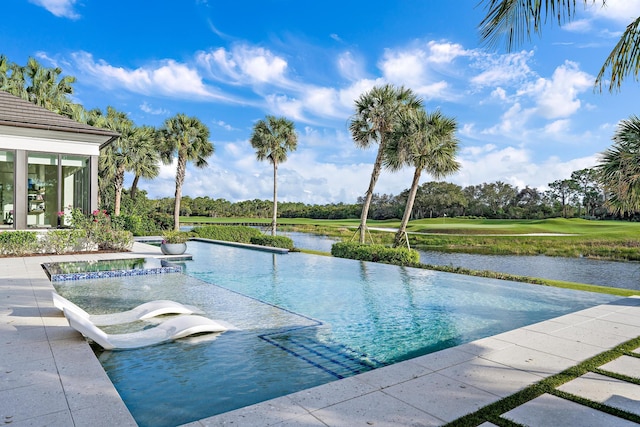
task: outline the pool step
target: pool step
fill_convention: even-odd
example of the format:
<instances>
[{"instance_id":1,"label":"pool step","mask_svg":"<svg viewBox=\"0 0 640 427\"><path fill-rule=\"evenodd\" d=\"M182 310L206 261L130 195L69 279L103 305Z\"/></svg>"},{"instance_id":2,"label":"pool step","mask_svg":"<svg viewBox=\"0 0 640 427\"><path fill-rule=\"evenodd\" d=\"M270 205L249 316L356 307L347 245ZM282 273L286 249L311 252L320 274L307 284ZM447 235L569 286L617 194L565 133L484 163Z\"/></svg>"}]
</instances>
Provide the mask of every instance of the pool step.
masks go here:
<instances>
[{"instance_id":1,"label":"pool step","mask_svg":"<svg viewBox=\"0 0 640 427\"><path fill-rule=\"evenodd\" d=\"M383 366L383 363L372 360L361 354L343 345L320 342L314 339L303 336L286 334L276 335L262 336L262 338L293 355L304 360L309 363L340 379L361 373Z\"/></svg>"}]
</instances>

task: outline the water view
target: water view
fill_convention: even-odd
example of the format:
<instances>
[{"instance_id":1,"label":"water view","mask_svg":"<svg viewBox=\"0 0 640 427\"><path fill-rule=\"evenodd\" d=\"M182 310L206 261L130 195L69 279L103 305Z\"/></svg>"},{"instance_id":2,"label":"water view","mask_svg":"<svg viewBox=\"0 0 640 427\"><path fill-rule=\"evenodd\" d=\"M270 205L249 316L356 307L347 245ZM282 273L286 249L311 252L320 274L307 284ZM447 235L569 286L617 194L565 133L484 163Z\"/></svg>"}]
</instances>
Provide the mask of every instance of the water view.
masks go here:
<instances>
[{"instance_id":1,"label":"water view","mask_svg":"<svg viewBox=\"0 0 640 427\"><path fill-rule=\"evenodd\" d=\"M175 274L67 282L55 285L59 293L93 313L120 311L152 299L171 299L201 308L207 317L233 323L239 330L226 332L216 337L204 336L137 350L115 352L95 350L112 381L141 426L175 425L188 422L425 354L613 300L611 296L423 270L297 253L281 255L198 242L188 242L194 260L181 263L187 274ZM108 329L108 333L124 332L121 326Z\"/></svg>"}]
</instances>

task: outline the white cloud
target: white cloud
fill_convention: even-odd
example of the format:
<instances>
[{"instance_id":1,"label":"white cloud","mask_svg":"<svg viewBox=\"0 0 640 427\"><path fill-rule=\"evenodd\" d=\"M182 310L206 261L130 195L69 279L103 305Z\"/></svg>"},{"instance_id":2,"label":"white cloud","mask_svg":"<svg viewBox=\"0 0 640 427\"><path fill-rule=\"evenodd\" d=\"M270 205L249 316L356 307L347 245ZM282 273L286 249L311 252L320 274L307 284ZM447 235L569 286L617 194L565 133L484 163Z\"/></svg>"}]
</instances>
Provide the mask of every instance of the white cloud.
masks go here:
<instances>
[{"instance_id":1,"label":"white cloud","mask_svg":"<svg viewBox=\"0 0 640 427\"><path fill-rule=\"evenodd\" d=\"M92 55L86 52L77 52L71 55L79 72L89 75L101 85L111 88L122 87L132 92L147 95L160 95L176 97L203 99L215 99L231 101L231 97L225 96L206 86L197 71L185 64L179 63L173 60L166 60L154 65L150 65L134 69L129 69L113 66L102 60L95 61Z\"/></svg>"},{"instance_id":2,"label":"white cloud","mask_svg":"<svg viewBox=\"0 0 640 427\"><path fill-rule=\"evenodd\" d=\"M593 87L594 78L588 74L580 70L578 64L570 61L565 61L565 63L557 68L550 79L540 78L535 82L524 87L519 94L527 94L537 100L538 114L545 118L552 119L571 116L579 110L581 106L581 102L578 95Z\"/></svg>"},{"instance_id":3,"label":"white cloud","mask_svg":"<svg viewBox=\"0 0 640 427\"><path fill-rule=\"evenodd\" d=\"M442 64L443 63L451 63L457 57L466 55L469 53L460 44L445 42L430 41L427 45L429 54L428 58L430 62Z\"/></svg>"},{"instance_id":4,"label":"white cloud","mask_svg":"<svg viewBox=\"0 0 640 427\"><path fill-rule=\"evenodd\" d=\"M361 79L364 75L364 67L361 60L356 59L355 55L351 52L347 51L339 55L337 59L337 66L338 70L343 77L347 79L352 81Z\"/></svg>"},{"instance_id":5,"label":"white cloud","mask_svg":"<svg viewBox=\"0 0 640 427\"><path fill-rule=\"evenodd\" d=\"M532 76L533 73L527 62L533 57L533 51L520 51L522 52L500 55L489 55L476 53L475 57L476 61L471 65L475 68L482 70L479 74L471 78L471 83L480 87L503 85L508 85L525 81Z\"/></svg>"},{"instance_id":6,"label":"white cloud","mask_svg":"<svg viewBox=\"0 0 640 427\"><path fill-rule=\"evenodd\" d=\"M169 115L170 111L166 109L160 108L153 108L145 101L139 106L142 111L153 115Z\"/></svg>"},{"instance_id":7,"label":"white cloud","mask_svg":"<svg viewBox=\"0 0 640 427\"><path fill-rule=\"evenodd\" d=\"M609 19L625 25L636 19L640 14L640 0L606 0L605 6L602 6L601 2L597 2L589 8L589 12L595 17Z\"/></svg>"},{"instance_id":8,"label":"white cloud","mask_svg":"<svg viewBox=\"0 0 640 427\"><path fill-rule=\"evenodd\" d=\"M237 44L228 52L224 47L208 52L200 52L197 56L198 63L209 71L211 77L223 81L228 81L233 84L262 84L266 83L280 85L288 83L285 74L287 67L287 61L281 57L264 48L251 46L244 44Z\"/></svg>"},{"instance_id":9,"label":"white cloud","mask_svg":"<svg viewBox=\"0 0 640 427\"><path fill-rule=\"evenodd\" d=\"M74 6L77 0L28 0L32 3L43 7L55 16L67 18L75 20L80 18L80 15L74 11Z\"/></svg>"}]
</instances>

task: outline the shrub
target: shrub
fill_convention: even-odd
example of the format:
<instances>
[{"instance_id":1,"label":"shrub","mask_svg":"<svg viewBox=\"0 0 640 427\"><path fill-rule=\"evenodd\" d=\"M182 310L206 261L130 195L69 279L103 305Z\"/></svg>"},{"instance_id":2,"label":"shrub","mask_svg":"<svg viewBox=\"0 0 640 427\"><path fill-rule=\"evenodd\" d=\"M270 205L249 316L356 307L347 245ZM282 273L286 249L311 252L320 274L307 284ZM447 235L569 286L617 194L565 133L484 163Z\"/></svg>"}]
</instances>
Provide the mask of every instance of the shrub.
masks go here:
<instances>
[{"instance_id":1,"label":"shrub","mask_svg":"<svg viewBox=\"0 0 640 427\"><path fill-rule=\"evenodd\" d=\"M279 236L261 235L259 236L251 237L250 243L257 245L272 247L288 249L290 250L294 249L294 245L293 240L288 237L284 236Z\"/></svg>"},{"instance_id":2,"label":"shrub","mask_svg":"<svg viewBox=\"0 0 640 427\"><path fill-rule=\"evenodd\" d=\"M44 234L40 243L45 253L63 254L66 252L76 250L80 244L81 240L85 235L84 231L76 229L72 230L65 229L63 230L50 230Z\"/></svg>"},{"instance_id":3,"label":"shrub","mask_svg":"<svg viewBox=\"0 0 640 427\"><path fill-rule=\"evenodd\" d=\"M417 251L403 247L399 248L393 248L378 244L371 245L349 242L339 242L332 245L331 254L336 257L353 259L399 265L411 266L419 264L419 254Z\"/></svg>"},{"instance_id":4,"label":"shrub","mask_svg":"<svg viewBox=\"0 0 640 427\"><path fill-rule=\"evenodd\" d=\"M39 247L37 233L32 231L7 231L3 232L0 232L0 254L7 255L15 255L20 256L28 253L32 253L37 251Z\"/></svg>"},{"instance_id":5,"label":"shrub","mask_svg":"<svg viewBox=\"0 0 640 427\"><path fill-rule=\"evenodd\" d=\"M168 231L163 232L163 243L168 243L173 244L184 243L190 239L190 233L182 231L166 230Z\"/></svg>"},{"instance_id":6,"label":"shrub","mask_svg":"<svg viewBox=\"0 0 640 427\"><path fill-rule=\"evenodd\" d=\"M198 237L215 240L228 241L243 243L251 243L251 238L262 236L262 233L257 229L245 226L234 226L212 225L207 225L205 226L195 227L192 231Z\"/></svg>"}]
</instances>

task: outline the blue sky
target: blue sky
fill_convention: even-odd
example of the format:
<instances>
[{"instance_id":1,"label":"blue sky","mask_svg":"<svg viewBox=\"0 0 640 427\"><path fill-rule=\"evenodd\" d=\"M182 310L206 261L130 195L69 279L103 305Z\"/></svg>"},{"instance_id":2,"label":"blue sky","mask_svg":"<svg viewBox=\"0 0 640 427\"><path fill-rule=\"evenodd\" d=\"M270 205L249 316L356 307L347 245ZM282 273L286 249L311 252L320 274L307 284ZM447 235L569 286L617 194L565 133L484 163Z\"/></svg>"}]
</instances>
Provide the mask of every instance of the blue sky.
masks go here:
<instances>
[{"instance_id":1,"label":"blue sky","mask_svg":"<svg viewBox=\"0 0 640 427\"><path fill-rule=\"evenodd\" d=\"M464 186L500 181L522 188L526 185L543 189L554 180L568 178L572 171L596 165L598 154L610 146L617 122L639 112L640 84L627 78L619 93L594 92L593 81L605 59L627 24L640 14L640 0L607 0L607 6L578 7L576 19L566 26L546 26L542 35L508 53L481 45L477 28L485 12L476 0L334 1L269 0L236 2L209 0L105 1L73 0L12 0L3 4L4 18L0 24L0 52L22 66L31 55L47 66L61 66L64 74L76 76L74 100L90 109L111 106L127 113L139 125L160 126L165 119L179 113L196 116L210 128L215 151L206 170L189 167L183 194L231 200L270 199L273 186L271 164L257 161L248 140L254 123L269 113L294 120L299 137L298 148L279 169L279 200L312 203L353 202L366 191L376 151L356 149L347 130L355 98L375 85L389 83L410 87L424 99L425 107L458 119L461 171L445 180ZM376 187L377 193L398 194L411 185L412 169L397 173L383 172ZM175 167L163 166L159 179L140 183L151 197L173 196Z\"/></svg>"}]
</instances>

